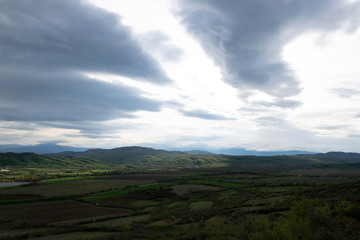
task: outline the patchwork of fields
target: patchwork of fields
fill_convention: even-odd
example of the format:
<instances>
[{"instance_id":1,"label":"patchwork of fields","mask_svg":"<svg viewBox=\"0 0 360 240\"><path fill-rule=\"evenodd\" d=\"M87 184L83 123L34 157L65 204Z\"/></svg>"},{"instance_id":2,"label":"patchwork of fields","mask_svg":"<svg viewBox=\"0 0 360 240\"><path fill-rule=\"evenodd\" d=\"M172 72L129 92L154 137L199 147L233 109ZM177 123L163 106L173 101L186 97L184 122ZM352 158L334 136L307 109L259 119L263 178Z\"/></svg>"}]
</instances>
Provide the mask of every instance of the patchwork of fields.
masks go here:
<instances>
[{"instance_id":1,"label":"patchwork of fields","mask_svg":"<svg viewBox=\"0 0 360 240\"><path fill-rule=\"evenodd\" d=\"M22 186L7 188L0 188L0 239L135 239L190 239L207 238L224 239L231 236L235 239L263 239L263 234L276 234L270 229L280 228L281 224L291 224L295 204L308 204L327 209L320 211L329 211L329 220L338 227L343 228L343 221L347 222L346 229L338 230L348 239L358 239L360 227L360 185L358 176L349 175L344 176L301 174L297 172L272 173L258 172L181 171L123 174L109 176L98 176L55 179ZM293 232L293 239L297 239L299 233ZM351 214L345 212L350 210Z\"/></svg>"}]
</instances>

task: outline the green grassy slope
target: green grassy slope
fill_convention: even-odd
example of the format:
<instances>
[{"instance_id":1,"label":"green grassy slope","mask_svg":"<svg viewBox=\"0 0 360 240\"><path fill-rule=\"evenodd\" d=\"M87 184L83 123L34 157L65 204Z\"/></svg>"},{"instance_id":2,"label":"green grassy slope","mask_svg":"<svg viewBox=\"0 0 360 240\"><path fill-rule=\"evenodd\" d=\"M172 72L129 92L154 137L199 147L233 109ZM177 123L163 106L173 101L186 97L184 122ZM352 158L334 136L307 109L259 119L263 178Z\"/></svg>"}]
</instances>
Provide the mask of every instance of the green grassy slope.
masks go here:
<instances>
[{"instance_id":1,"label":"green grassy slope","mask_svg":"<svg viewBox=\"0 0 360 240\"><path fill-rule=\"evenodd\" d=\"M156 150L156 149L140 147L122 147L113 149L93 149L83 152L65 152L57 154L51 154L48 156L61 157L86 157L100 160L116 164L139 168L225 168L232 169L257 170L261 171L268 170L282 170L307 167L320 164L351 162L360 162L360 154L346 153L309 154L286 156L234 156L215 154L199 154L175 151Z\"/></svg>"},{"instance_id":2,"label":"green grassy slope","mask_svg":"<svg viewBox=\"0 0 360 240\"><path fill-rule=\"evenodd\" d=\"M360 163L360 154L348 153L307 154L302 155L282 156L235 156L212 154L198 154L174 151L157 150L149 148L139 147L124 147L107 150L101 149L94 149L83 152L65 152L56 154L38 155L31 153L23 153L19 154L11 153L5 153L0 155L0 166L48 167L87 166L99 167L103 168L110 165L120 165L132 168L160 169L165 168L216 168L263 171L272 170L288 170L298 168L303 168L316 165L348 163Z\"/></svg>"},{"instance_id":3,"label":"green grassy slope","mask_svg":"<svg viewBox=\"0 0 360 240\"><path fill-rule=\"evenodd\" d=\"M27 167L31 167L54 168L78 168L83 167L90 168L88 167L95 168L110 168L112 165L106 162L103 162L99 160L84 157L64 158L52 157L30 153L0 153L0 166L8 166Z\"/></svg>"}]
</instances>

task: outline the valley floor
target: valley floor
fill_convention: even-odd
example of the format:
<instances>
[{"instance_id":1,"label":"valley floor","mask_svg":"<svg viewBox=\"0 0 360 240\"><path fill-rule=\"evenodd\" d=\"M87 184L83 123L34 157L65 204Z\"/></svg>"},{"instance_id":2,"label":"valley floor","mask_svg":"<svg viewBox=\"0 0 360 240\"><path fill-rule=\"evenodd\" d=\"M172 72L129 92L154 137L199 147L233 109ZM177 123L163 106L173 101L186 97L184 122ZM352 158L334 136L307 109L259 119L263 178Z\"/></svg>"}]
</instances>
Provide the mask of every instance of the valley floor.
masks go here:
<instances>
[{"instance_id":1,"label":"valley floor","mask_svg":"<svg viewBox=\"0 0 360 240\"><path fill-rule=\"evenodd\" d=\"M288 172L247 172L211 170L183 171L157 171L153 172L112 174L95 173L91 175L56 178L16 187L0 188L0 239L185 239L355 239L360 239L360 173L342 169L332 169L327 172L305 169Z\"/></svg>"}]
</instances>

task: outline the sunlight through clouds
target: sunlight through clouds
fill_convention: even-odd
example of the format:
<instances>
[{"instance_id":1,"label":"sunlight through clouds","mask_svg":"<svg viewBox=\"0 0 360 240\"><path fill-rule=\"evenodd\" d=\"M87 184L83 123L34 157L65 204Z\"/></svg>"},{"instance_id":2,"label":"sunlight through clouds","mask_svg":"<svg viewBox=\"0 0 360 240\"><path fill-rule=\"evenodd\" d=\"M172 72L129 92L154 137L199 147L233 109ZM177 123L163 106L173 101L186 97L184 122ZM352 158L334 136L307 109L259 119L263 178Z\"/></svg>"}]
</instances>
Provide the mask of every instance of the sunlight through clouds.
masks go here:
<instances>
[{"instance_id":1,"label":"sunlight through clouds","mask_svg":"<svg viewBox=\"0 0 360 240\"><path fill-rule=\"evenodd\" d=\"M360 133L359 109L360 95L359 71L360 53L360 1L312 0L289 1L231 0L224 1L208 0L40 0L38 6L23 0L5 0L0 12L0 126L3 144L33 144L53 141L65 145L106 148L133 145L167 148L200 148L207 149L236 147L260 150L289 150L293 149L317 151L335 150L360 151L358 144Z\"/></svg>"}]
</instances>

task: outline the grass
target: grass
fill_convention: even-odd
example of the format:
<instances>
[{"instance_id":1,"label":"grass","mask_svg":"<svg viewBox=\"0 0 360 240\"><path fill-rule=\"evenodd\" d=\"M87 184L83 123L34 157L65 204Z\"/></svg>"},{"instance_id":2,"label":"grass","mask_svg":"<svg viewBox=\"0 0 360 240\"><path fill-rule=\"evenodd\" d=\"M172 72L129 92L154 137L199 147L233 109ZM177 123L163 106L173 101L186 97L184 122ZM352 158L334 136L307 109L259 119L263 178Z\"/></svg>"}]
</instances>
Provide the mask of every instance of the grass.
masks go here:
<instances>
[{"instance_id":1,"label":"grass","mask_svg":"<svg viewBox=\"0 0 360 240\"><path fill-rule=\"evenodd\" d=\"M149 214L145 214L143 215L131 216L125 217L104 221L94 222L96 223L84 224L83 226L90 228L97 227L108 226L115 227L130 224L134 222L137 222L147 220L150 216Z\"/></svg>"},{"instance_id":2,"label":"grass","mask_svg":"<svg viewBox=\"0 0 360 240\"><path fill-rule=\"evenodd\" d=\"M84 204L72 201L49 201L47 202L37 202L31 203L13 204L0 206L0 211L2 216L9 220L16 221L27 221L33 224L42 224L55 222L66 221L76 219L104 216L116 214L121 214L127 212L121 209L116 209L97 207L93 205Z\"/></svg>"},{"instance_id":3,"label":"grass","mask_svg":"<svg viewBox=\"0 0 360 240\"><path fill-rule=\"evenodd\" d=\"M240 183L234 182L222 181L209 179L203 178L198 179L186 178L181 178L177 179L174 179L169 182L177 182L191 184L210 185L224 187L232 187L239 188L246 187L246 185Z\"/></svg>"},{"instance_id":4,"label":"grass","mask_svg":"<svg viewBox=\"0 0 360 240\"><path fill-rule=\"evenodd\" d=\"M0 189L0 194L27 194L40 195L44 197L52 197L73 196L77 196L105 191L108 191L114 189L120 189L129 186L141 185L148 184L154 182L153 180L114 180L104 178L100 179L86 179L71 181L65 181L35 185L22 186L14 188L8 189Z\"/></svg>"},{"instance_id":5,"label":"grass","mask_svg":"<svg viewBox=\"0 0 360 240\"><path fill-rule=\"evenodd\" d=\"M350 228L359 224L357 216L360 207L358 201L360 197L358 180L354 178L328 177L306 177L277 173L234 174L207 170L205 174L201 172L191 172L186 176L178 174L178 178L170 180L149 173L127 174L95 178L84 176L64 178L37 185L0 190L0 199L7 200L25 199L32 196L18 195L22 193L43 195L41 201L33 196L30 202L21 202L14 204L0 205L0 218L4 219L0 224L0 228L21 238L31 238L35 235L15 235L32 233L35 225L39 227L39 239L178 239L276 239L277 234L264 237L267 233L261 229L274 229L283 221L291 221L290 211L295 200L301 199L303 195L309 198L326 200L326 204L316 206L325 207L327 203L334 210L339 209L335 205L344 200L349 201L337 219L343 221L342 228ZM335 239L360 239L356 229L345 229L350 232L358 235ZM70 201L49 199L43 196L68 196L62 199L73 199ZM80 199L95 201L91 204L83 203ZM350 181L353 183L333 184ZM252 234L258 234L259 238L255 238ZM15 195L5 195L9 192ZM46 227L52 227L49 232Z\"/></svg>"},{"instance_id":6,"label":"grass","mask_svg":"<svg viewBox=\"0 0 360 240\"><path fill-rule=\"evenodd\" d=\"M194 191L216 191L221 189L222 188L212 186L202 185L191 184L187 184L185 185L178 185L172 186L173 192L180 196L182 196Z\"/></svg>"},{"instance_id":7,"label":"grass","mask_svg":"<svg viewBox=\"0 0 360 240\"><path fill-rule=\"evenodd\" d=\"M195 209L202 209L210 207L212 204L213 206L213 202L209 201L200 201L198 202L194 202L190 204L190 208L194 210Z\"/></svg>"},{"instance_id":8,"label":"grass","mask_svg":"<svg viewBox=\"0 0 360 240\"><path fill-rule=\"evenodd\" d=\"M53 179L43 180L42 179L41 183L54 183L70 181L80 180L91 179L99 178L101 176L81 176L77 177L66 177Z\"/></svg>"},{"instance_id":9,"label":"grass","mask_svg":"<svg viewBox=\"0 0 360 240\"><path fill-rule=\"evenodd\" d=\"M126 194L133 191L148 189L157 189L167 185L159 184L154 184L156 185L137 186L129 188L125 188L120 190L112 191L104 193L100 193L95 195L89 196L84 198L85 201L93 201L105 198L115 197L117 196Z\"/></svg>"},{"instance_id":10,"label":"grass","mask_svg":"<svg viewBox=\"0 0 360 240\"><path fill-rule=\"evenodd\" d=\"M283 186L281 187L275 187L265 188L264 190L268 192L283 192L295 190L304 189L310 189L313 187L309 186Z\"/></svg>"},{"instance_id":11,"label":"grass","mask_svg":"<svg viewBox=\"0 0 360 240\"><path fill-rule=\"evenodd\" d=\"M47 233L51 230L53 230L50 228L30 228L26 229L14 229L10 231L6 230L7 231L2 230L2 232L0 229L0 239L16 239L16 237L23 236L33 236L42 235Z\"/></svg>"},{"instance_id":12,"label":"grass","mask_svg":"<svg viewBox=\"0 0 360 240\"><path fill-rule=\"evenodd\" d=\"M51 235L45 236L37 238L35 239L38 240L65 240L72 239L81 240L98 239L107 235L111 235L113 233L109 232L72 232L74 233L70 233Z\"/></svg>"},{"instance_id":13,"label":"grass","mask_svg":"<svg viewBox=\"0 0 360 240\"><path fill-rule=\"evenodd\" d=\"M138 201L132 202L130 205L138 207L147 207L154 206L159 204L159 202L147 200L140 200Z\"/></svg>"}]
</instances>

